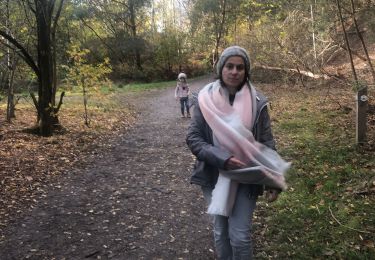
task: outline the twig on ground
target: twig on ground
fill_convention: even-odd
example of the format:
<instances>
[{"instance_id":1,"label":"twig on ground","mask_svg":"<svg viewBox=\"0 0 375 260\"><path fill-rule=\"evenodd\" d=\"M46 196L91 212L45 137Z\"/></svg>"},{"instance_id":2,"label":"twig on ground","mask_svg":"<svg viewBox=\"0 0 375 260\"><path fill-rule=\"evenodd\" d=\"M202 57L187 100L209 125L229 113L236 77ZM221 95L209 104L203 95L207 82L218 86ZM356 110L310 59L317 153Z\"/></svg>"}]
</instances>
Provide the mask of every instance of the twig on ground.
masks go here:
<instances>
[{"instance_id":1,"label":"twig on ground","mask_svg":"<svg viewBox=\"0 0 375 260\"><path fill-rule=\"evenodd\" d=\"M330 207L330 205L328 208L333 219L340 225L351 230L352 230L362 233L371 234L371 232L359 230L354 228L352 228L342 224L334 215Z\"/></svg>"}]
</instances>

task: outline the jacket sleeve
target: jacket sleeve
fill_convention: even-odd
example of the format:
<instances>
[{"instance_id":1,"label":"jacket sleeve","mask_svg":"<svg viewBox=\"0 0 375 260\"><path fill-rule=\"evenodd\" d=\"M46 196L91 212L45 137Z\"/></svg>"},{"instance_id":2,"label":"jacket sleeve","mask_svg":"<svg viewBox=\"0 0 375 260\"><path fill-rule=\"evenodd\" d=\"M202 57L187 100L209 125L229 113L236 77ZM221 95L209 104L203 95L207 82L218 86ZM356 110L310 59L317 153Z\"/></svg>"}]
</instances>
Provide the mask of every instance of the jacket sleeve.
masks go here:
<instances>
[{"instance_id":1,"label":"jacket sleeve","mask_svg":"<svg viewBox=\"0 0 375 260\"><path fill-rule=\"evenodd\" d=\"M232 155L228 152L217 147L213 145L212 140L212 132L204 118L202 114L198 104L194 105L194 112L188 130L186 138L186 142L192 153L196 156L198 160L203 161L207 163L220 169L224 169L224 164Z\"/></svg>"},{"instance_id":2,"label":"jacket sleeve","mask_svg":"<svg viewBox=\"0 0 375 260\"><path fill-rule=\"evenodd\" d=\"M178 96L179 89L179 85L177 82L177 85L175 89L175 98L179 97Z\"/></svg>"},{"instance_id":3,"label":"jacket sleeve","mask_svg":"<svg viewBox=\"0 0 375 260\"><path fill-rule=\"evenodd\" d=\"M274 138L272 132L271 126L271 122L267 107L264 107L261 112L260 112L258 125L257 130L258 134L257 135L257 141L274 150L276 150L276 147Z\"/></svg>"}]
</instances>

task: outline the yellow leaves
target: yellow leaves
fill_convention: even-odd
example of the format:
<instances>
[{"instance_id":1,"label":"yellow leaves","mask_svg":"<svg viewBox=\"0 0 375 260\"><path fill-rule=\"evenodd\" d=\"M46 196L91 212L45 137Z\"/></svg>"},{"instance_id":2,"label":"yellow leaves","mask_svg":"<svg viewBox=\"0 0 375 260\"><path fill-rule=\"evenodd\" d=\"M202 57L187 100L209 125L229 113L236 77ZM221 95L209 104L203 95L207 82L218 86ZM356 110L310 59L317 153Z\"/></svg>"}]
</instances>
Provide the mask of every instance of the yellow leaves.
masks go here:
<instances>
[{"instance_id":1,"label":"yellow leaves","mask_svg":"<svg viewBox=\"0 0 375 260\"><path fill-rule=\"evenodd\" d=\"M29 28L25 26L23 27L21 27L20 32L23 34L27 34L29 30Z\"/></svg>"},{"instance_id":2,"label":"yellow leaves","mask_svg":"<svg viewBox=\"0 0 375 260\"><path fill-rule=\"evenodd\" d=\"M88 62L87 59L87 55L91 52L87 49L81 49L79 44L72 44L67 52L73 63L71 66L64 66L68 73L67 77L69 82L73 84L81 87L86 86L90 88L94 88L100 86L104 82L108 81L107 75L113 71L110 65L110 60L107 56L103 62L96 65Z\"/></svg>"},{"instance_id":3,"label":"yellow leaves","mask_svg":"<svg viewBox=\"0 0 375 260\"><path fill-rule=\"evenodd\" d=\"M319 208L319 206L323 206L324 205L324 201L323 200L323 204L315 205L310 205L309 208L310 209L316 210L318 213L319 215L321 212Z\"/></svg>"}]
</instances>

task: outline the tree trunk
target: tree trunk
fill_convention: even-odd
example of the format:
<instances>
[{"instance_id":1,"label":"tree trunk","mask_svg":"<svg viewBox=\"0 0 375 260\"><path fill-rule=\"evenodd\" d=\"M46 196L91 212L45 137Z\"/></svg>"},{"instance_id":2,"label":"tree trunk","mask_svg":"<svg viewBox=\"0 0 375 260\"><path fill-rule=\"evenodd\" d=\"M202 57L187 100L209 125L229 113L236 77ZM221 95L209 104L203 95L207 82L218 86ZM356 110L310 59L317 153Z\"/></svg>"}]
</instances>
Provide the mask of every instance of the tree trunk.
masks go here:
<instances>
[{"instance_id":1,"label":"tree trunk","mask_svg":"<svg viewBox=\"0 0 375 260\"><path fill-rule=\"evenodd\" d=\"M51 47L51 18L52 14L50 11L50 4L48 0L35 0L36 8L37 27L38 41L38 66L40 70L39 87L38 93L39 95L39 100L38 105L40 116L39 128L41 136L48 136L52 135L53 129L53 119L54 113L52 104L53 94L53 65Z\"/></svg>"},{"instance_id":2,"label":"tree trunk","mask_svg":"<svg viewBox=\"0 0 375 260\"><path fill-rule=\"evenodd\" d=\"M313 44L314 56L314 60L316 66L317 63L317 55L316 50L315 33L315 28L314 15L313 6L312 3L310 6L311 10L311 14L312 30L312 34Z\"/></svg>"},{"instance_id":3,"label":"tree trunk","mask_svg":"<svg viewBox=\"0 0 375 260\"><path fill-rule=\"evenodd\" d=\"M359 38L361 42L363 49L365 53L368 64L370 68L371 73L373 78L373 82L375 83L375 71L372 65L371 60L368 53L367 48L361 33L359 29L359 28L355 15L355 9L353 0L351 0L352 14L351 12L352 16L354 22L356 31Z\"/></svg>"},{"instance_id":4,"label":"tree trunk","mask_svg":"<svg viewBox=\"0 0 375 260\"><path fill-rule=\"evenodd\" d=\"M7 113L7 121L10 122L11 122L11 118L15 118L15 104L16 104L14 96L14 83L13 85L14 80L14 76L15 68L14 64L9 63L9 71L7 80L8 82L8 94Z\"/></svg>"},{"instance_id":5,"label":"tree trunk","mask_svg":"<svg viewBox=\"0 0 375 260\"><path fill-rule=\"evenodd\" d=\"M84 109L85 112L84 117L85 121L85 125L88 127L90 123L89 120L87 108L87 98L88 100L87 94L85 82L84 76L82 76L81 79L81 84L83 89L83 93Z\"/></svg>"},{"instance_id":6,"label":"tree trunk","mask_svg":"<svg viewBox=\"0 0 375 260\"><path fill-rule=\"evenodd\" d=\"M135 17L136 17L135 11L134 4L133 0L131 1L129 1L129 5L130 21L132 35L134 43L136 43L137 39L137 28L136 21ZM141 61L141 57L139 47L137 43L135 47L134 45L135 59L137 68L142 71L143 70Z\"/></svg>"},{"instance_id":7,"label":"tree trunk","mask_svg":"<svg viewBox=\"0 0 375 260\"><path fill-rule=\"evenodd\" d=\"M356 84L358 84L358 78L355 69L354 65L353 60L351 49L350 47L348 38L344 23L341 9L340 0L336 0L338 10L339 14L339 18L341 23L344 35L345 41L347 46L348 52L350 58L350 62L353 75L354 79Z\"/></svg>"},{"instance_id":8,"label":"tree trunk","mask_svg":"<svg viewBox=\"0 0 375 260\"><path fill-rule=\"evenodd\" d=\"M52 76L53 80L52 91L53 100L51 100L52 105L55 107L55 100L57 89L57 68L56 57L57 53L56 40L56 34L57 22L60 16L62 8L64 2L65 1L61 0L58 8L56 14L55 18L54 18L51 30L51 34L52 60L52 65L53 63L52 72ZM58 120L56 116L57 122Z\"/></svg>"},{"instance_id":9,"label":"tree trunk","mask_svg":"<svg viewBox=\"0 0 375 260\"><path fill-rule=\"evenodd\" d=\"M222 37L226 20L226 0L222 0L221 3L221 13L220 22L218 26L217 28L216 26L216 35L215 33L216 38L215 45L214 58L214 62L213 67L215 67L219 57L219 51L218 51Z\"/></svg>"},{"instance_id":10,"label":"tree trunk","mask_svg":"<svg viewBox=\"0 0 375 260\"><path fill-rule=\"evenodd\" d=\"M14 91L13 80L14 72L14 68L12 65L11 58L10 47L8 45L7 49L7 65L8 73L6 73L6 81L8 90L7 111L6 117L7 121L7 122L11 122L11 118L15 118L15 110ZM7 0L6 3L6 30L8 34L10 33L9 24L9 19L10 15L9 10L9 0ZM6 40L7 46L8 44L9 45L9 40Z\"/></svg>"}]
</instances>

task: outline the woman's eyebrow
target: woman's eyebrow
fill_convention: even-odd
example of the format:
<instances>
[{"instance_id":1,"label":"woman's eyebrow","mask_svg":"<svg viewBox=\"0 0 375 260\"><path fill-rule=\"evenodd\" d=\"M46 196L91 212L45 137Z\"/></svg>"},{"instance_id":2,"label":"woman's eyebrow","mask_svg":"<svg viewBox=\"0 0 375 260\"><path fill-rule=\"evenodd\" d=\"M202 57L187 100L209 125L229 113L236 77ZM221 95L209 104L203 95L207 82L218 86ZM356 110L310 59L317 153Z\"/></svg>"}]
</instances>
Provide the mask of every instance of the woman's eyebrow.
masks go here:
<instances>
[{"instance_id":1,"label":"woman's eyebrow","mask_svg":"<svg viewBox=\"0 0 375 260\"><path fill-rule=\"evenodd\" d=\"M246 64L242 63L235 63L229 62L225 64L228 65L234 65L238 66L239 65L243 65L243 66Z\"/></svg>"}]
</instances>

